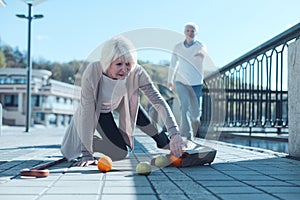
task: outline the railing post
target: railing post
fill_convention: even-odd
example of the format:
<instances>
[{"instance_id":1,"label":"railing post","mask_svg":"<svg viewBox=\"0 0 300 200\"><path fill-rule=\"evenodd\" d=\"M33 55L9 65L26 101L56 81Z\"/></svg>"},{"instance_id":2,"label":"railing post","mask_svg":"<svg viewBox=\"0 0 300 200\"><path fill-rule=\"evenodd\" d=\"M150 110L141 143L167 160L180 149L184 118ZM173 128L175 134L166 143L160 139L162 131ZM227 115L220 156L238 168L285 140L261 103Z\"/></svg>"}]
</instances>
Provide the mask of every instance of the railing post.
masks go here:
<instances>
[{"instance_id":1,"label":"railing post","mask_svg":"<svg viewBox=\"0 0 300 200\"><path fill-rule=\"evenodd\" d=\"M299 90L300 92L300 78L299 80L300 74L300 39L299 39L289 45L288 52L288 95L289 95L288 99L288 103L289 135L289 156L300 158L300 125L299 121L300 117L300 100L299 102L300 95Z\"/></svg>"}]
</instances>

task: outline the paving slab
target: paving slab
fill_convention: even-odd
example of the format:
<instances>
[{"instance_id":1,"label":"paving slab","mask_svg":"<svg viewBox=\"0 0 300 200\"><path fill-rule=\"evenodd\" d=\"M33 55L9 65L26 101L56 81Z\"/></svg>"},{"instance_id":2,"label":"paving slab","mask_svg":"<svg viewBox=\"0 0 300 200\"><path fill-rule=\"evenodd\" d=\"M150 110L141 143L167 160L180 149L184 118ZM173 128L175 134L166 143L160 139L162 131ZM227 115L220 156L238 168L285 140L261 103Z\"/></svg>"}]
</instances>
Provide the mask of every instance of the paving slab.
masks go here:
<instances>
[{"instance_id":1,"label":"paving slab","mask_svg":"<svg viewBox=\"0 0 300 200\"><path fill-rule=\"evenodd\" d=\"M32 127L29 133L24 132L25 128L4 126L0 138L0 199L7 200L12 199L53 200L62 199L66 200L113 199L131 200L136 199L150 200L163 199L206 199L210 200L221 199L264 199L268 200L279 199L300 199L300 161L291 159L285 154L262 149L233 144L212 140L196 138L194 142L198 145L208 146L217 150L216 160L210 165L183 168L169 167L161 168L153 167L150 176L143 176L136 174L135 170L137 163L145 161L149 162L153 157L170 152L166 150L159 150L151 138L136 130L135 135L135 148L125 160L113 162L113 168L110 172L104 173L100 172L96 166L82 167L74 167L71 162L64 162L49 168L51 174L45 178L27 178L19 176L20 169L29 168L62 158L59 148L65 131L66 127L47 127L40 126Z\"/></svg>"}]
</instances>

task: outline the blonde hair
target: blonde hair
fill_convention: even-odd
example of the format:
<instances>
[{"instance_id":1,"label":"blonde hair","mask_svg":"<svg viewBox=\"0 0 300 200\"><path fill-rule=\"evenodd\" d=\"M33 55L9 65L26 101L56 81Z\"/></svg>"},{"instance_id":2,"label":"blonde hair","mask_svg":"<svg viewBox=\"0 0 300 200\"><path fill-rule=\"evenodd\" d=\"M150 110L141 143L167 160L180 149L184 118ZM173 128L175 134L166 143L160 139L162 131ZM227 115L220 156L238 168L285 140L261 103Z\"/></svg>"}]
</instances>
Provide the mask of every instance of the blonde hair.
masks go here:
<instances>
[{"instance_id":1,"label":"blonde hair","mask_svg":"<svg viewBox=\"0 0 300 200\"><path fill-rule=\"evenodd\" d=\"M137 55L136 50L134 46L130 40L125 37L121 35L112 38L104 43L101 54L100 61L104 72L108 69L112 62L121 57L124 57L126 62L129 62L132 67L131 69L132 69L136 66L137 60Z\"/></svg>"},{"instance_id":2,"label":"blonde hair","mask_svg":"<svg viewBox=\"0 0 300 200\"><path fill-rule=\"evenodd\" d=\"M188 25L189 26L194 28L196 34L198 32L198 28L199 29L197 24L193 22L187 22L184 27L185 29Z\"/></svg>"}]
</instances>

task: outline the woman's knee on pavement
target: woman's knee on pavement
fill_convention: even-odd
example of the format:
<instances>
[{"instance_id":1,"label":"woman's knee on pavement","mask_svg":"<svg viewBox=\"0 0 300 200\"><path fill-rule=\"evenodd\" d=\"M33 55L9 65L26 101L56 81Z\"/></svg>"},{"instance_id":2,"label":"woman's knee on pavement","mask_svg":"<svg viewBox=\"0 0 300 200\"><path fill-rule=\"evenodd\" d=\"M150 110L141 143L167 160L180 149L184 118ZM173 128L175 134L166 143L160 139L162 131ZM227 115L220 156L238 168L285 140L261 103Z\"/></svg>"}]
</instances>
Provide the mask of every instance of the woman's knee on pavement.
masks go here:
<instances>
[{"instance_id":1,"label":"woman's knee on pavement","mask_svg":"<svg viewBox=\"0 0 300 200\"><path fill-rule=\"evenodd\" d=\"M97 152L102 153L108 156L114 161L120 160L124 159L127 155L128 153L127 146L125 142L123 142L117 145L112 142L108 140L104 140L96 137L94 137L93 144L93 148L94 152Z\"/></svg>"},{"instance_id":2,"label":"woman's knee on pavement","mask_svg":"<svg viewBox=\"0 0 300 200\"><path fill-rule=\"evenodd\" d=\"M122 149L117 149L119 150L112 150L110 154L111 155L107 155L113 160L111 161L117 161L125 159L127 157L128 153L127 148L126 150Z\"/></svg>"}]
</instances>

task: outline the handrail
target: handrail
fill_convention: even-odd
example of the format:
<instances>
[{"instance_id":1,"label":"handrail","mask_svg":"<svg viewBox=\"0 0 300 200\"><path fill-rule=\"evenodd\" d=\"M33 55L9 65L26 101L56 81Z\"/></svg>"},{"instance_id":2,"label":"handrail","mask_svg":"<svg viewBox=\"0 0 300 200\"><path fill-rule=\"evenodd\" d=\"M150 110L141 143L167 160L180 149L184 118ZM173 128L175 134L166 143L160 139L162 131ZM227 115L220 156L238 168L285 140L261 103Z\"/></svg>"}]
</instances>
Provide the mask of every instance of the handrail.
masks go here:
<instances>
[{"instance_id":1,"label":"handrail","mask_svg":"<svg viewBox=\"0 0 300 200\"><path fill-rule=\"evenodd\" d=\"M298 39L300 34L300 22L292 27L264 43L245 54L236 59L218 70L217 72L214 72L208 75L205 79L209 79L213 77L228 71L236 66L241 64L245 62L245 60L249 60L256 57L257 55L262 53L271 49L275 46L286 43L286 42L296 38Z\"/></svg>"},{"instance_id":2,"label":"handrail","mask_svg":"<svg viewBox=\"0 0 300 200\"><path fill-rule=\"evenodd\" d=\"M203 126L211 126L217 129L223 127L246 127L251 129L255 127L264 128L272 127L277 128L279 134L282 129L288 127L288 91L286 80L287 80L288 62L287 51L290 43L300 38L300 22L294 26L283 32L271 39L263 43L257 47L204 78L202 113L201 122Z\"/></svg>"}]
</instances>

